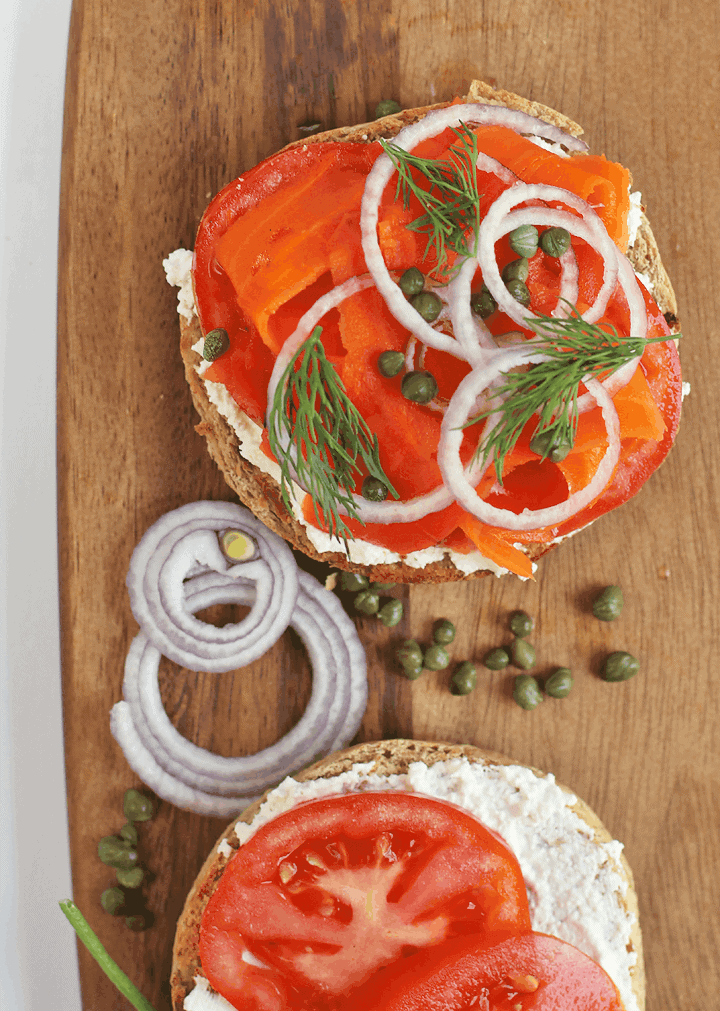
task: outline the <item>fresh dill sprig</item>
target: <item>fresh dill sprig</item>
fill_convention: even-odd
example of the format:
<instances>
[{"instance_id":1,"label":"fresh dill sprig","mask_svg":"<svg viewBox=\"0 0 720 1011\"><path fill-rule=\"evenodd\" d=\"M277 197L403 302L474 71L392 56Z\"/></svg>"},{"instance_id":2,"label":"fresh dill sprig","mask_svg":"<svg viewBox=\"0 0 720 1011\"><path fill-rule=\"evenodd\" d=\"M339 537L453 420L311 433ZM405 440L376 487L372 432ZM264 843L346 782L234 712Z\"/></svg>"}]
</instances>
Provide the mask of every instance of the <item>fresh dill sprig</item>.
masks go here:
<instances>
[{"instance_id":1,"label":"fresh dill sprig","mask_svg":"<svg viewBox=\"0 0 720 1011\"><path fill-rule=\"evenodd\" d=\"M459 129L452 129L460 143L449 149L448 159L436 160L416 156L389 142L380 140L384 150L392 162L398 174L396 200L402 192L404 208L408 208L411 195L416 197L425 213L407 225L408 229L428 236L424 257L434 248L440 274L446 270L449 251L464 257L474 255L480 220L480 196L478 192L476 166L478 151L477 137L466 124L461 123ZM419 185L412 171L417 172L431 184L429 190ZM473 236L473 249L468 246L468 234Z\"/></svg>"},{"instance_id":2,"label":"fresh dill sprig","mask_svg":"<svg viewBox=\"0 0 720 1011\"><path fill-rule=\"evenodd\" d=\"M539 418L533 437L542 447L541 458L546 459L556 447L573 448L578 426L578 389L585 377L604 379L633 358L642 354L646 345L673 339L666 336L648 339L619 336L616 327L585 323L574 306L571 314L563 320L539 313L536 319L526 318L525 325L541 338L528 346L528 351L545 355L548 360L530 367L527 371L506 373L503 384L493 391L493 405L465 423L467 428L499 410L502 416L487 438L481 438L473 458L493 462L498 481L501 485L505 458L511 453L527 423L537 414Z\"/></svg>"},{"instance_id":3,"label":"fresh dill sprig","mask_svg":"<svg viewBox=\"0 0 720 1011\"><path fill-rule=\"evenodd\" d=\"M330 534L343 540L347 552L347 540L354 537L339 514L341 505L352 519L360 518L352 496L362 463L370 476L382 481L394 499L399 497L383 470L379 457L378 440L346 393L342 380L326 356L321 339L322 327L317 326L294 355L276 388L269 418L268 435L271 448L281 468L281 494L286 508L290 511L291 480L295 479L311 496L318 525L326 524Z\"/></svg>"}]
</instances>

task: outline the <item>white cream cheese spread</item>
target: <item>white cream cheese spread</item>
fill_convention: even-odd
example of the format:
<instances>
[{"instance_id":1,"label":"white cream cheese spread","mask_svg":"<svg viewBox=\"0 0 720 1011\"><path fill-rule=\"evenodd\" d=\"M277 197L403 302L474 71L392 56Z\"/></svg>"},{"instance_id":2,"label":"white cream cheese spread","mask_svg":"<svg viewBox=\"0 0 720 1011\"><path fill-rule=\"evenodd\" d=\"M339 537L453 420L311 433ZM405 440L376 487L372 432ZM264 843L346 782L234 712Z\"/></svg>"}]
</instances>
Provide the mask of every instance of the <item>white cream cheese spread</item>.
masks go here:
<instances>
[{"instance_id":1,"label":"white cream cheese spread","mask_svg":"<svg viewBox=\"0 0 720 1011\"><path fill-rule=\"evenodd\" d=\"M384 776L373 773L373 763L359 764L340 776L300 783L288 777L269 795L250 826L238 821L234 831L242 845L258 828L302 801L343 793L391 789L415 792L460 806L502 836L517 857L526 883L533 929L559 937L586 953L601 965L617 985L627 1011L640 1011L632 988L630 971L637 955L626 950L635 918L621 902L628 888L620 863L621 842L597 843L592 828L572 809L577 799L559 787L551 774L540 777L524 766L485 766L460 758L428 765L413 762L407 774ZM210 1005L186 1001L186 1011L211 1011Z\"/></svg>"}]
</instances>

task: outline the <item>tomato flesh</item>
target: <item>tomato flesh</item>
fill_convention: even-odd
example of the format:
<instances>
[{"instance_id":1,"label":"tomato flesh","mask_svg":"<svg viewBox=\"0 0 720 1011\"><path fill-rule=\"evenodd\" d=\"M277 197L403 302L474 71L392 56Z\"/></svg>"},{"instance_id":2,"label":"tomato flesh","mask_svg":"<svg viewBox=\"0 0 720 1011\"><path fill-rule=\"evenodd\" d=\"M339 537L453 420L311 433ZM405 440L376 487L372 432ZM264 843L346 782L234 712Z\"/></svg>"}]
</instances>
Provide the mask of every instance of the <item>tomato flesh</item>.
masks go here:
<instances>
[{"instance_id":1,"label":"tomato flesh","mask_svg":"<svg viewBox=\"0 0 720 1011\"><path fill-rule=\"evenodd\" d=\"M210 983L230 1001L245 1000L259 987L257 1010L271 1011L274 996L292 985L303 1000L337 999L364 983L379 969L420 950L425 951L450 939L471 935L499 939L531 929L524 882L515 857L501 839L460 808L417 795L401 793L367 793L328 798L299 805L260 828L230 861L202 919L200 947L202 964ZM257 975L242 954L247 951L266 966Z\"/></svg>"},{"instance_id":2,"label":"tomato flesh","mask_svg":"<svg viewBox=\"0 0 720 1011\"><path fill-rule=\"evenodd\" d=\"M527 933L495 943L473 938L447 943L431 952L415 956L375 974L367 984L357 989L342 1006L342 1011L440 1011L469 1011L480 1008L484 1011L623 1011L623 1004L612 980L598 964L570 944L545 934Z\"/></svg>"}]
</instances>

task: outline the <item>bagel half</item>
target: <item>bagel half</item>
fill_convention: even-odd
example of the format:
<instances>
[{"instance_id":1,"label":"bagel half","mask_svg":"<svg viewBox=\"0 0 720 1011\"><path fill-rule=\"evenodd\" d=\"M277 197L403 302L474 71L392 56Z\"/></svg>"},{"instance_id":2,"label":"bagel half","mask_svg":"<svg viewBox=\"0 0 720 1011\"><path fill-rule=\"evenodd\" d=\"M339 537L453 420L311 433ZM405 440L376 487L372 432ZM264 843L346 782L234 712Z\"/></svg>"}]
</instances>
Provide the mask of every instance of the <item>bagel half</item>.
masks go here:
<instances>
[{"instance_id":1,"label":"bagel half","mask_svg":"<svg viewBox=\"0 0 720 1011\"><path fill-rule=\"evenodd\" d=\"M438 583L505 572L476 552L464 557L440 546L416 553L423 559L398 556L358 539L352 542L365 556L362 561L349 560L343 551L329 549L329 538L319 532L308 535L308 528L286 509L281 498L277 465L268 467L269 462L260 449L259 428L238 407L223 387L205 382L197 371L202 359L194 348L203 336L197 314L187 318L180 311L181 353L193 402L201 420L195 430L205 438L208 451L234 492L266 525L307 556L334 566L359 572L379 581ZM677 333L676 301L670 281L661 261L656 242L643 209L636 239L627 253L631 263L651 284L653 293L672 330ZM287 147L335 141L365 143L393 137L404 127L419 120L429 111L450 104L449 102L400 112L369 123L327 131L296 142ZM496 90L482 81L473 81L465 100L519 110L560 128L574 136L582 134L582 128L564 115L548 107L506 91ZM555 542L525 544L522 549L533 563L555 546Z\"/></svg>"},{"instance_id":2,"label":"bagel half","mask_svg":"<svg viewBox=\"0 0 720 1011\"><path fill-rule=\"evenodd\" d=\"M300 783L340 776L359 764L365 766L365 772L385 777L397 774L407 774L412 762L428 765L462 759L474 765L491 766L518 766L516 762L502 755L470 746L402 740L391 740L360 744L329 756L292 777ZM202 974L198 948L202 914L222 876L225 867L239 846L235 825L239 822L250 824L260 809L264 798L252 805L228 826L202 867L188 896L178 923L173 952L173 963L170 983L173 1011L182 1011L184 999L195 986L194 977ZM638 920L638 906L631 870L623 854L618 852L613 858L613 870L619 874L622 884L616 895L617 902L632 921L627 951L636 955L636 961L629 971L631 989L638 1011L645 1008L645 983L641 935ZM582 821L582 834L591 838L593 847L612 843L612 838L595 813L568 789L561 786L561 790L574 798L570 809ZM535 777L543 778L544 774L532 768Z\"/></svg>"}]
</instances>

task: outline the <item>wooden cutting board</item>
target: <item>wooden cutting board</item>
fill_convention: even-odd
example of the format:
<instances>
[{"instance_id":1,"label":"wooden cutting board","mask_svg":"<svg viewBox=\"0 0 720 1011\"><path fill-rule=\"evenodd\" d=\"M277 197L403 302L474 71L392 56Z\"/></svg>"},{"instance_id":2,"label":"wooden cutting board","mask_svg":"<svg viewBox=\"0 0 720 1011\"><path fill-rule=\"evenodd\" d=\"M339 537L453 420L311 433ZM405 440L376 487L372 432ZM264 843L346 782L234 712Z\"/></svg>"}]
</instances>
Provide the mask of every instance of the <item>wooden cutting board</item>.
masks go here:
<instances>
[{"instance_id":1,"label":"wooden cutting board","mask_svg":"<svg viewBox=\"0 0 720 1011\"><path fill-rule=\"evenodd\" d=\"M123 791L138 784L108 730L108 710L120 699L124 656L136 630L123 583L131 551L144 530L165 511L200 498L233 498L203 448L179 360L176 296L165 282L160 260L178 246L192 247L196 225L210 196L252 164L300 135L299 124L317 120L326 128L369 120L379 99L391 96L407 107L462 95L475 75L555 107L583 124L591 147L632 167L679 298L686 378L693 383L676 449L640 496L543 560L534 582L489 578L460 585L403 589L407 617L393 632L359 619L370 667L370 701L358 740L403 736L479 744L555 773L589 802L624 845L637 880L647 957L649 1009L715 1007L720 986L717 956L720 805L718 752L720 613L717 437L720 430L718 344L717 43L720 15L715 5L664 5L661 18L653 0L592 2L377 0L244 0L133 0L128 4L75 0L70 34L63 153L58 364L59 500L64 707L74 895L109 950L159 1010L167 1008L173 925L197 870L223 825L162 804L141 832L141 857L151 873L144 894L154 925L137 935L98 907L113 873L97 860L98 838L119 831ZM175 725L195 742L227 754L248 754L276 740L297 720L308 697L311 672L289 633L268 655L232 679L192 674L168 664L162 668L162 695ZM572 697L524 713L511 700L512 675L483 672L476 693L461 699L449 694L447 672L407 683L392 666L392 643L404 636L428 640L433 619L451 615L458 627L453 659L475 658L508 639L507 614L519 606L535 616L540 675L566 664L577 677ZM81 950L84 1008L103 1011L127 1006ZM587 613L594 590L609 583L621 583L628 603L621 621L603 626ZM642 672L627 684L606 684L597 675L602 656L623 648L641 658Z\"/></svg>"}]
</instances>

